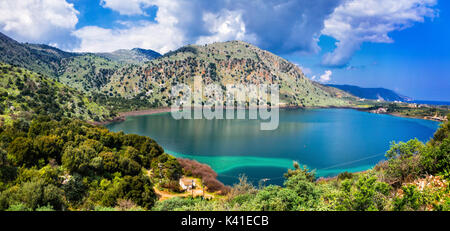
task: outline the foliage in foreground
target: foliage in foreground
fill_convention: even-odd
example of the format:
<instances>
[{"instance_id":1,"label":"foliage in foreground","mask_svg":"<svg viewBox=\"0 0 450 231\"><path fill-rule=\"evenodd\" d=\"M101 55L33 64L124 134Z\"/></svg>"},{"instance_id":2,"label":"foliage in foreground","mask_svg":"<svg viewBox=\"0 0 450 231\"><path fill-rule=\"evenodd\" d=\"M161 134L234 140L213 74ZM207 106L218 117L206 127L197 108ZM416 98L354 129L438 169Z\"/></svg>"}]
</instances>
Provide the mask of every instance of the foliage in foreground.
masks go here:
<instances>
[{"instance_id":1,"label":"foliage in foreground","mask_svg":"<svg viewBox=\"0 0 450 231\"><path fill-rule=\"evenodd\" d=\"M13 125L0 128L0 210L16 211L81 210L111 211L136 210L173 211L185 210L190 211L232 210L257 211L349 210L354 211L411 210L450 210L450 189L448 181L450 176L450 122L443 124L428 143L424 144L415 139L407 142L392 143L391 148L385 153L388 160L379 164L372 169L361 173L342 173L337 177L329 179L316 179L314 172L297 164L285 174L284 186L255 187L242 176L239 183L230 188L226 196L209 200L198 198L173 198L159 202L153 190L153 184L160 181L160 185L175 185L181 175L198 174L197 169L191 164L189 170L183 169L176 159L164 153L161 147L149 138L110 132L105 128L93 126L80 121L64 120L59 122L41 118L30 123L16 121Z\"/></svg>"},{"instance_id":2,"label":"foliage in foreground","mask_svg":"<svg viewBox=\"0 0 450 231\"><path fill-rule=\"evenodd\" d=\"M0 127L0 210L100 210L107 207L114 207L118 210L137 210L141 208L150 209L153 205L156 199L153 186L152 166L162 164L165 177L168 170L172 172L168 180L177 181L181 174L181 168L175 158L164 154L164 150L152 139L141 136L110 132L106 128L93 126L81 121L64 119L59 122L43 117L29 123L22 121L16 121L13 125Z\"/></svg>"}]
</instances>

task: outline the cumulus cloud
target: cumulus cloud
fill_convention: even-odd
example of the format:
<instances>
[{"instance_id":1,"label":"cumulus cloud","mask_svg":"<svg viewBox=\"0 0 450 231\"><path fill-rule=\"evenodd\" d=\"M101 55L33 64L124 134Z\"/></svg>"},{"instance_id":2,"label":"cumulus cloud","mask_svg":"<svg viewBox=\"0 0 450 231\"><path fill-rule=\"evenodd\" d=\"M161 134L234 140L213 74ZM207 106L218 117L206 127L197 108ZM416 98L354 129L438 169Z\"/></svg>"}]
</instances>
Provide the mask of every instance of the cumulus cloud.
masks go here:
<instances>
[{"instance_id":1,"label":"cumulus cloud","mask_svg":"<svg viewBox=\"0 0 450 231\"><path fill-rule=\"evenodd\" d=\"M80 47L75 49L74 51L83 52L109 52L121 49L131 49L136 47L150 49L164 53L174 49L180 46L184 43L183 38L178 35L182 33L176 29L159 24L144 22L139 26L122 29L107 29L94 26L84 27L72 33L73 35L81 39Z\"/></svg>"},{"instance_id":2,"label":"cumulus cloud","mask_svg":"<svg viewBox=\"0 0 450 231\"><path fill-rule=\"evenodd\" d=\"M95 39L95 33L104 33L104 28L82 28L74 33L81 41L80 46L77 50L87 51L98 46L97 50L104 48L113 49L128 48L132 45L147 44L155 44L150 47L142 47L156 50L163 53L169 49L175 49L182 45L195 43L199 44L231 40L243 40L279 54L297 52L314 53L321 49L316 44L324 25L324 21L333 11L340 1L332 0L300 0L296 1L282 0L266 0L263 5L259 0L237 0L233 1L223 0L212 1L208 0L135 0L127 2L116 0L102 0L101 5L125 15L140 15L145 14L144 9L156 5L157 11L154 24L135 25L125 29L121 28L109 29L110 34L115 36L109 38L106 45L103 38ZM138 37L126 34L137 31L141 32L139 38L147 40L138 42ZM166 41L169 45L163 47L158 40Z\"/></svg>"},{"instance_id":3,"label":"cumulus cloud","mask_svg":"<svg viewBox=\"0 0 450 231\"><path fill-rule=\"evenodd\" d=\"M324 74L320 76L319 81L319 82L324 83L329 82L331 79L332 71L330 70L326 70Z\"/></svg>"},{"instance_id":4,"label":"cumulus cloud","mask_svg":"<svg viewBox=\"0 0 450 231\"><path fill-rule=\"evenodd\" d=\"M52 43L57 44L63 43L70 31L74 29L78 21L77 16L79 12L75 9L73 5L63 0L42 0L38 1L34 0L2 0L0 3L0 30L6 34L15 38L21 41L38 42Z\"/></svg>"},{"instance_id":5,"label":"cumulus cloud","mask_svg":"<svg viewBox=\"0 0 450 231\"><path fill-rule=\"evenodd\" d=\"M200 44L233 40L243 40L280 55L296 53L317 53L320 49L317 43L320 35L329 35L337 40L336 49L323 57L322 64L330 66L345 66L349 61L356 50L365 42L393 42L388 33L406 28L429 17L434 17L437 13L435 6L437 0L304 0L267 0L262 4L260 0L170 0L101 0L100 5L126 16L123 21L116 21L121 26L110 28L104 28L100 25L88 26L76 29L78 11L66 0L1 0L0 5L0 31L20 41L35 42L51 44L77 51L101 52L138 47L150 49L163 53L187 44ZM137 21L130 19L130 15L146 15L146 10L150 7L157 9L155 19Z\"/></svg>"},{"instance_id":6,"label":"cumulus cloud","mask_svg":"<svg viewBox=\"0 0 450 231\"><path fill-rule=\"evenodd\" d=\"M210 34L205 36L200 36L196 42L198 44L207 44L218 41L240 40L244 40L248 42L255 43L256 41L256 34L248 34L246 31L246 26L242 19L242 13L237 11L224 10L216 14L207 12L203 16L203 20Z\"/></svg>"},{"instance_id":7,"label":"cumulus cloud","mask_svg":"<svg viewBox=\"0 0 450 231\"><path fill-rule=\"evenodd\" d=\"M152 4L156 4L159 8L156 15L155 22L146 21L134 22L124 21L120 23L126 28L119 28L107 29L96 26L83 27L73 32L73 35L77 37L81 42L79 47L73 50L84 52L108 52L120 49L142 48L149 49L164 53L177 48L187 43L185 31L178 25L182 24L179 18L183 18L183 8L190 9L185 5L179 4L175 1L153 0L148 1L134 1L133 3L139 2L138 7L140 11L135 11L134 14L140 14L143 8ZM103 7L107 6L114 10L120 11L120 6L113 1L109 0L104 0ZM133 11L126 11L131 14Z\"/></svg>"},{"instance_id":8,"label":"cumulus cloud","mask_svg":"<svg viewBox=\"0 0 450 231\"><path fill-rule=\"evenodd\" d=\"M426 17L435 17L437 12L433 7L437 4L436 0L398 0L394 1L390 0L349 0L337 7L329 18L325 20L325 26L321 33L330 36L338 40L336 49L332 52L327 54L323 57L322 64L329 66L345 66L350 60L354 52L358 50L363 42L386 43L392 43L393 39L389 36L389 32L400 30L410 27L415 23L424 21Z\"/></svg>"}]
</instances>

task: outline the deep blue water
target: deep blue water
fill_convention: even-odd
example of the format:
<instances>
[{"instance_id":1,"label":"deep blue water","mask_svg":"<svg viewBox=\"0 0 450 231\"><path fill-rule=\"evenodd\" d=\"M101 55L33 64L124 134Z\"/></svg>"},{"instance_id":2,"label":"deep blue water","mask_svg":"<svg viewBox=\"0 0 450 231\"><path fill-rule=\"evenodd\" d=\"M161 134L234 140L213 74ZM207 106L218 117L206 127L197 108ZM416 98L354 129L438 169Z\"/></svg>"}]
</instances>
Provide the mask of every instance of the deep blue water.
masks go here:
<instances>
[{"instance_id":1,"label":"deep blue water","mask_svg":"<svg viewBox=\"0 0 450 231\"><path fill-rule=\"evenodd\" d=\"M227 184L232 184L236 182L239 175L244 174L254 182L264 178L270 179L266 184L283 184L282 174L291 167L294 160L312 169L316 169L318 176L333 176L344 171L360 171L368 169L384 159L384 153L388 150L391 141L405 141L416 138L424 142L428 141L439 126L438 122L416 119L396 117L388 115L374 114L348 109L297 109L295 110L280 110L280 121L278 129L271 131L260 131L260 120L174 120L169 113L129 117L123 122L111 124L107 126L110 130L149 136L154 139L169 153L178 157L191 158L210 165L219 175L219 180Z\"/></svg>"}]
</instances>

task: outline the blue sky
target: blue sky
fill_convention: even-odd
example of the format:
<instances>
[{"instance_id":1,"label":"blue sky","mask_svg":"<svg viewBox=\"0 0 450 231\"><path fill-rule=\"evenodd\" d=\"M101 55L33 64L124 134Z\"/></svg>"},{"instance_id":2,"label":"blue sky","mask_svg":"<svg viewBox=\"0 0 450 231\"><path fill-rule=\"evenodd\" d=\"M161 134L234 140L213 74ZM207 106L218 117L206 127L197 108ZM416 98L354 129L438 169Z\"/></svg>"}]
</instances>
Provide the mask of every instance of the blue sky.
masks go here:
<instances>
[{"instance_id":1,"label":"blue sky","mask_svg":"<svg viewBox=\"0 0 450 231\"><path fill-rule=\"evenodd\" d=\"M65 50L99 52L138 47L155 50L164 53L187 44L202 44L220 41L244 40L283 57L300 66L308 77L322 83L351 84L366 87L385 87L416 99L450 101L450 44L450 32L447 28L450 21L450 2L443 0L297 0L215 0L127 0L21 0L1 0L0 5L0 31L21 42L47 43Z\"/></svg>"}]
</instances>

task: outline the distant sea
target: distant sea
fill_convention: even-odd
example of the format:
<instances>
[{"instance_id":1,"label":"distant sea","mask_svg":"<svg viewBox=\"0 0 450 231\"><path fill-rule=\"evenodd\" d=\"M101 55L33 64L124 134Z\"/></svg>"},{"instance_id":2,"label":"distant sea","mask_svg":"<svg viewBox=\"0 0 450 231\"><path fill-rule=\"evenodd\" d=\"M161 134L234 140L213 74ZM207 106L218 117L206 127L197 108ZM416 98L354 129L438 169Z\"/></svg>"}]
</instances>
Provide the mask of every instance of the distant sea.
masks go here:
<instances>
[{"instance_id":1,"label":"distant sea","mask_svg":"<svg viewBox=\"0 0 450 231\"><path fill-rule=\"evenodd\" d=\"M442 101L435 101L419 100L415 100L411 101L407 101L410 103L424 104L435 105L450 105L450 102Z\"/></svg>"}]
</instances>

